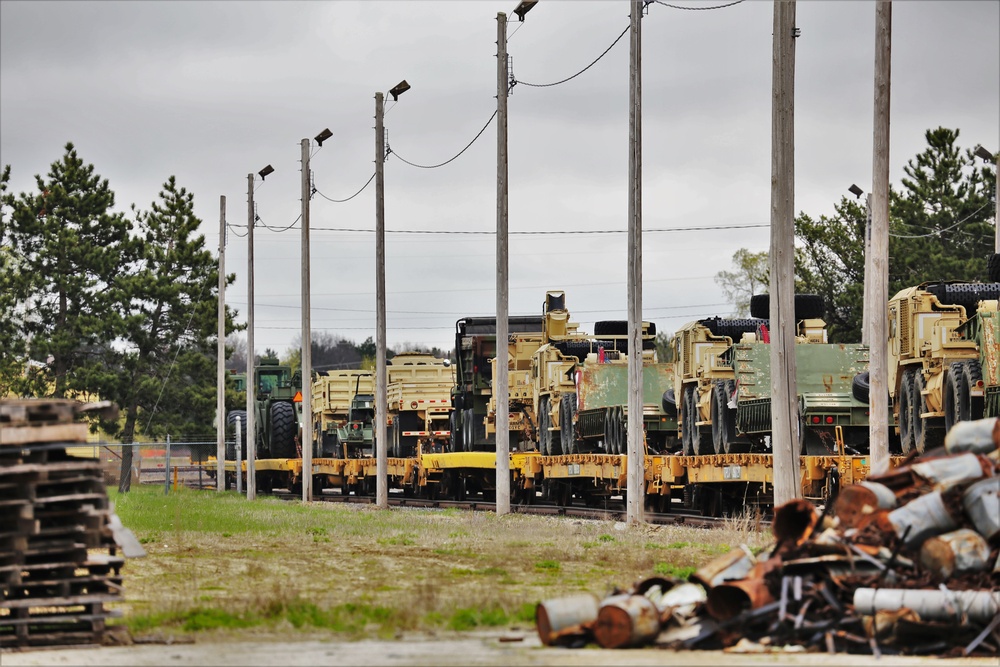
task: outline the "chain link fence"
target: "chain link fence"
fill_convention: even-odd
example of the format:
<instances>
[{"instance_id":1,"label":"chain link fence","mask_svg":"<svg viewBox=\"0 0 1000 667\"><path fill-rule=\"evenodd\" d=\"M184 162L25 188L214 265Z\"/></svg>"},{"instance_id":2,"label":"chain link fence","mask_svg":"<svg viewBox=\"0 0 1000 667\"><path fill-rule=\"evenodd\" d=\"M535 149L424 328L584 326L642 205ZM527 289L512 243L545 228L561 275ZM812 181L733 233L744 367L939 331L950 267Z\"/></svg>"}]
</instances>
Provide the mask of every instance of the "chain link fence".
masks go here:
<instances>
[{"instance_id":1,"label":"chain link fence","mask_svg":"<svg viewBox=\"0 0 1000 667\"><path fill-rule=\"evenodd\" d=\"M67 448L67 453L73 456L96 459L101 462L105 482L108 486L121 488L122 459L131 450L131 461L129 466L131 473L130 485L162 485L166 491L173 487L184 486L197 489L216 489L217 458L217 443L214 438L184 437L174 438L169 436L163 440L126 444L113 441L96 441Z\"/></svg>"}]
</instances>

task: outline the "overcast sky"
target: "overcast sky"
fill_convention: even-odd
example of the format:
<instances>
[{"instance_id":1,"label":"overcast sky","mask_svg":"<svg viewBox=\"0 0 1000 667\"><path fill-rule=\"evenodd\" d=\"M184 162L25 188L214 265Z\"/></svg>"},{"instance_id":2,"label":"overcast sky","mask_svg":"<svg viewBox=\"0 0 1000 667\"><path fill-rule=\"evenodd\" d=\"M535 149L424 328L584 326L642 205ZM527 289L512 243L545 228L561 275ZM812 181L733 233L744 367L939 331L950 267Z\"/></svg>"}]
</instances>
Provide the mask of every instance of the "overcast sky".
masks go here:
<instances>
[{"instance_id":1,"label":"overcast sky","mask_svg":"<svg viewBox=\"0 0 1000 667\"><path fill-rule=\"evenodd\" d=\"M595 59L629 26L628 2L542 0L520 24L512 13L517 0L312 2L0 2L0 6L0 163L12 165L13 192L29 190L70 141L116 191L118 208L148 207L170 174L193 193L209 248L218 249L219 196L226 195L230 225L225 266L238 277L226 298L245 322L247 274L247 194L247 175L271 163L276 171L255 192L261 222L276 230L289 226L300 213L300 141L328 127L334 134L311 158L316 189L338 200L357 192L374 172L374 95L405 79L413 86L385 115L391 155L385 169L388 346L416 343L450 348L457 318L495 313L495 236L487 235L410 235L395 230L492 231L496 223L496 122L461 157L439 169L415 169L396 158L431 166L453 157L484 127L496 107L496 15L506 11L513 77L538 85L567 78ZM690 320L731 311L713 278L740 248L767 250L767 227L697 231L652 231L661 229L763 225L769 222L772 2L748 1L713 11L685 11L653 3L643 21L643 316L671 333ZM590 332L596 319L626 319L629 45L627 36L577 79L550 88L515 85L509 101L510 231L616 230L611 234L510 237L510 314L539 313L546 289L565 289L572 318ZM898 1L893 4L890 179L898 185L904 163L925 147L924 130L940 126L961 129L960 146L1000 149L1000 1ZM795 208L813 215L828 214L852 182L871 190L875 3L802 1L797 4ZM374 229L374 184L348 203L332 203L319 194L312 199L312 327L360 341L375 334L375 234L327 229ZM282 233L256 228L256 347L285 351L300 332L300 238L297 226ZM695 8L720 2L673 2Z\"/></svg>"}]
</instances>

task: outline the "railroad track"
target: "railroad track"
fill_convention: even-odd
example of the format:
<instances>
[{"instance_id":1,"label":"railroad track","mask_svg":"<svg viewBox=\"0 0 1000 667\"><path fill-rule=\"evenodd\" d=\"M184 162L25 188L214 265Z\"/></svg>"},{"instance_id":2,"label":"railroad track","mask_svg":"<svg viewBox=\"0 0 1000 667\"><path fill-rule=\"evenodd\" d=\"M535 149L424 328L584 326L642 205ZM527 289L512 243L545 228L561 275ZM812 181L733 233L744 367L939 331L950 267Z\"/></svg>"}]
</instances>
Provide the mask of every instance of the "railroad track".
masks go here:
<instances>
[{"instance_id":1,"label":"railroad track","mask_svg":"<svg viewBox=\"0 0 1000 667\"><path fill-rule=\"evenodd\" d=\"M511 509L514 513L548 516L562 516L593 520L624 520L626 511L623 502L613 502L604 507L566 507L546 504L512 505ZM388 501L389 506L428 509L457 509L473 511L497 511L495 502L477 499L460 501L401 497L390 495ZM678 508L668 513L645 512L644 518L647 523L662 525L685 525L697 527L712 528L718 527L727 522L725 518L704 516L693 510ZM370 505L375 503L375 497L332 494L318 494L313 499L323 502ZM285 500L300 500L302 495L284 491L275 491L268 495Z\"/></svg>"}]
</instances>

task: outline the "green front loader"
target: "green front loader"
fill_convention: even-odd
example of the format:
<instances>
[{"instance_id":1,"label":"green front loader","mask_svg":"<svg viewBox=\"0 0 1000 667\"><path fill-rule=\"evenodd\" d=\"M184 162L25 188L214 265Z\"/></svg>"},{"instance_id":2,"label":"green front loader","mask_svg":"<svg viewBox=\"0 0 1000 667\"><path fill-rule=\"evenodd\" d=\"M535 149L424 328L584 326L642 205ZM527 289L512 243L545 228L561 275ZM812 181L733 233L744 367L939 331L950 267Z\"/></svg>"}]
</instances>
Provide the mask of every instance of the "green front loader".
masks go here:
<instances>
[{"instance_id":1,"label":"green front loader","mask_svg":"<svg viewBox=\"0 0 1000 667\"><path fill-rule=\"evenodd\" d=\"M301 374L293 374L289 366L280 364L276 357L263 357L254 372L255 390L255 421L256 441L255 458L295 458L299 456L297 444L301 414ZM240 442L246 443L246 410L233 410L226 416L231 434L226 450L227 459L235 459L235 425L238 418L241 424ZM245 457L246 447L244 443L243 450Z\"/></svg>"}]
</instances>

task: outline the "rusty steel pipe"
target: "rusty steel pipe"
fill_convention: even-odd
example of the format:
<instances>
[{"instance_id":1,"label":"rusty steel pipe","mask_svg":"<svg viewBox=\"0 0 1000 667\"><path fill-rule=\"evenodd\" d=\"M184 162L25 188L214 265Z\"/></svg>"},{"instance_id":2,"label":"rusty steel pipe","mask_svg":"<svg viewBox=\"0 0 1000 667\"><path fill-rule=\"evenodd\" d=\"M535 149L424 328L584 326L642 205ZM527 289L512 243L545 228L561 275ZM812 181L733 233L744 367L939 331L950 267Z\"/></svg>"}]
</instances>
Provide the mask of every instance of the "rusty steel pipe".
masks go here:
<instances>
[{"instance_id":1,"label":"rusty steel pipe","mask_svg":"<svg viewBox=\"0 0 1000 667\"><path fill-rule=\"evenodd\" d=\"M977 480L992 474L992 464L984 457L971 453L964 453L953 456L949 456L932 459L911 465L912 472L931 484L935 490L945 491L957 485Z\"/></svg>"},{"instance_id":2,"label":"rusty steel pipe","mask_svg":"<svg viewBox=\"0 0 1000 667\"><path fill-rule=\"evenodd\" d=\"M987 454L1000 448L1000 421L995 417L973 421L961 421L954 425L945 438L945 449L950 453L956 453L969 452L981 454Z\"/></svg>"},{"instance_id":3,"label":"rusty steel pipe","mask_svg":"<svg viewBox=\"0 0 1000 667\"><path fill-rule=\"evenodd\" d=\"M745 578L757 561L746 545L740 545L740 547L714 559L691 575L690 580L702 584L706 589L710 589L728 580L736 580Z\"/></svg>"},{"instance_id":4,"label":"rusty steel pipe","mask_svg":"<svg viewBox=\"0 0 1000 667\"><path fill-rule=\"evenodd\" d=\"M916 547L929 537L954 530L957 526L955 520L946 509L939 491L934 492L923 495L888 514L888 519L901 539L906 535L904 545L908 547Z\"/></svg>"},{"instance_id":5,"label":"rusty steel pipe","mask_svg":"<svg viewBox=\"0 0 1000 667\"><path fill-rule=\"evenodd\" d=\"M609 597L602 602L598 612L594 633L597 643L604 648L621 648L638 646L650 642L660 633L660 612L654 602L644 595L635 595L623 594Z\"/></svg>"},{"instance_id":6,"label":"rusty steel pipe","mask_svg":"<svg viewBox=\"0 0 1000 667\"><path fill-rule=\"evenodd\" d=\"M794 499L782 505L775 510L772 529L778 544L793 542L797 545L803 543L810 537L818 522L818 515L812 503L804 499Z\"/></svg>"},{"instance_id":7,"label":"rusty steel pipe","mask_svg":"<svg viewBox=\"0 0 1000 667\"><path fill-rule=\"evenodd\" d=\"M727 582L716 586L709 592L706 607L710 615L717 620L723 621L733 618L745 610L759 608L775 600L766 585L762 576L735 581Z\"/></svg>"},{"instance_id":8,"label":"rusty steel pipe","mask_svg":"<svg viewBox=\"0 0 1000 667\"><path fill-rule=\"evenodd\" d=\"M961 529L927 539L921 547L919 559L922 566L943 580L955 574L987 570L990 551L985 539L977 532L967 529Z\"/></svg>"},{"instance_id":9,"label":"rusty steel pipe","mask_svg":"<svg viewBox=\"0 0 1000 667\"><path fill-rule=\"evenodd\" d=\"M896 496L887 486L872 482L863 482L843 488L833 505L833 513L840 521L840 527L845 529L859 527L868 523L874 514L880 510L887 510L896 508Z\"/></svg>"},{"instance_id":10,"label":"rusty steel pipe","mask_svg":"<svg viewBox=\"0 0 1000 667\"><path fill-rule=\"evenodd\" d=\"M857 613L869 616L881 611L895 611L905 608L911 609L917 613L922 621L943 621L987 623L1000 612L1000 591L963 591L857 588L854 594L853 603Z\"/></svg>"},{"instance_id":11,"label":"rusty steel pipe","mask_svg":"<svg viewBox=\"0 0 1000 667\"><path fill-rule=\"evenodd\" d=\"M963 494L963 505L966 512L978 531L984 538L992 543L1000 542L1000 477L992 477L971 485Z\"/></svg>"},{"instance_id":12,"label":"rusty steel pipe","mask_svg":"<svg viewBox=\"0 0 1000 667\"><path fill-rule=\"evenodd\" d=\"M579 594L545 601L536 605L536 628L543 645L548 646L586 637L589 633L588 626L593 624L598 618L598 599L590 594Z\"/></svg>"}]
</instances>

